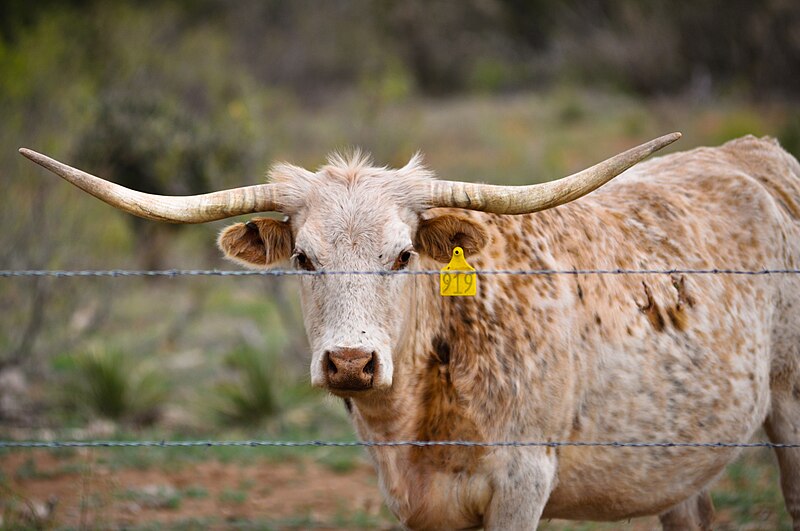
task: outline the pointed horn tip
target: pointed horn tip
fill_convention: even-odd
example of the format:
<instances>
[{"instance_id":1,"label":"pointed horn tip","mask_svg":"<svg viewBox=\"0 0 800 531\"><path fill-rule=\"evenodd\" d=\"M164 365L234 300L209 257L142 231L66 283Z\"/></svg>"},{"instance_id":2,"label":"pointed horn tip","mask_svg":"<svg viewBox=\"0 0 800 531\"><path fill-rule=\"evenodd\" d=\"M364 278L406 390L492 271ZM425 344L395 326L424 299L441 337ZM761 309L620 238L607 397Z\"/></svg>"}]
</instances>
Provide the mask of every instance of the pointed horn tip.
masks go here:
<instances>
[{"instance_id":1,"label":"pointed horn tip","mask_svg":"<svg viewBox=\"0 0 800 531\"><path fill-rule=\"evenodd\" d=\"M660 138L666 142L666 144L668 144L674 142L682 138L682 133L680 132L675 132L667 134Z\"/></svg>"},{"instance_id":2,"label":"pointed horn tip","mask_svg":"<svg viewBox=\"0 0 800 531\"><path fill-rule=\"evenodd\" d=\"M647 152L652 153L662 149L678 140L682 137L682 133L678 132L673 132L656 138L633 149L643 149Z\"/></svg>"},{"instance_id":3,"label":"pointed horn tip","mask_svg":"<svg viewBox=\"0 0 800 531\"><path fill-rule=\"evenodd\" d=\"M49 158L33 150L26 148L19 148L18 151L19 153L28 159L38 164L42 164L42 162L48 160Z\"/></svg>"}]
</instances>

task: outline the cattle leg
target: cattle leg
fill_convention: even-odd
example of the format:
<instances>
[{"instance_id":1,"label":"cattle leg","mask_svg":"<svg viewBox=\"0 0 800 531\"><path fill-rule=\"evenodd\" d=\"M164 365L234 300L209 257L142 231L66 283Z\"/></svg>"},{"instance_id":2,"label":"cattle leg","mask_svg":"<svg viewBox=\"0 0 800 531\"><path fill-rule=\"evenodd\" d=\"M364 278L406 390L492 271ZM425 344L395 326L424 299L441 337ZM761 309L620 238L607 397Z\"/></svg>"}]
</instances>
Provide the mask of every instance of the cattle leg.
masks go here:
<instances>
[{"instance_id":1,"label":"cattle leg","mask_svg":"<svg viewBox=\"0 0 800 531\"><path fill-rule=\"evenodd\" d=\"M772 398L772 408L764 426L767 434L773 443L800 443L800 377L796 376L787 380L781 379L773 379ZM800 449L775 449L779 465L782 490L786 507L792 519L794 531L800 531Z\"/></svg>"},{"instance_id":2,"label":"cattle leg","mask_svg":"<svg viewBox=\"0 0 800 531\"><path fill-rule=\"evenodd\" d=\"M707 490L703 490L659 516L663 531L672 531L693 530L706 531L712 529L711 525L713 520L714 512L713 503Z\"/></svg>"},{"instance_id":3,"label":"cattle leg","mask_svg":"<svg viewBox=\"0 0 800 531\"><path fill-rule=\"evenodd\" d=\"M553 487L556 467L554 451L541 449L529 450L523 454L521 449L516 449L517 455L510 455L505 466L500 468L492 480L493 491L491 501L484 517L484 527L486 531L517 530L533 530L537 529L542 512Z\"/></svg>"}]
</instances>

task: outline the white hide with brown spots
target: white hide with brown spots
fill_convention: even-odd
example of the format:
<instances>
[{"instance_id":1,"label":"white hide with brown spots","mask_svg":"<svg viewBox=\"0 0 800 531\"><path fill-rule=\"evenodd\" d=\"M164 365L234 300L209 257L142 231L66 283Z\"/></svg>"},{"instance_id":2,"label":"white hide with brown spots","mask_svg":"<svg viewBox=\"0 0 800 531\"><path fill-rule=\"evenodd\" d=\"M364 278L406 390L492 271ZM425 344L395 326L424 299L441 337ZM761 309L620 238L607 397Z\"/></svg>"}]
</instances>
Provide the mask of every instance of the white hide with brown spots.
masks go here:
<instances>
[{"instance_id":1,"label":"white hide with brown spots","mask_svg":"<svg viewBox=\"0 0 800 531\"><path fill-rule=\"evenodd\" d=\"M763 424L772 441L800 443L800 276L654 275L481 276L477 298L443 298L438 295L437 278L426 276L303 276L301 292L306 325L312 348L312 383L326 387L326 354L340 347L375 352L374 387L359 391L331 390L348 401L359 437L364 440L577 441L747 441ZM276 167L272 178L294 191L289 220L278 235L252 233L255 243L278 240L307 268L322 270L384 270L396 268L404 250L414 250L407 268L440 269L442 241L475 249L466 259L477 269L779 269L800 267L800 164L772 140L746 137L721 146L674 154L641 163L596 192L564 206L531 215L502 216L449 209L424 210L421 190L431 177L416 160L400 170L370 167L364 159L336 160L316 173L289 166ZM705 489L736 455L735 449L681 448L401 448L369 448L389 507L407 527L415 529L535 529L540 518L616 520L658 513L666 529L707 528L713 512ZM778 450L784 493L795 529L800 529L800 450ZM246 230L238 223L220 236L222 250L254 267L287 259L288 251L250 260L234 249Z\"/></svg>"}]
</instances>

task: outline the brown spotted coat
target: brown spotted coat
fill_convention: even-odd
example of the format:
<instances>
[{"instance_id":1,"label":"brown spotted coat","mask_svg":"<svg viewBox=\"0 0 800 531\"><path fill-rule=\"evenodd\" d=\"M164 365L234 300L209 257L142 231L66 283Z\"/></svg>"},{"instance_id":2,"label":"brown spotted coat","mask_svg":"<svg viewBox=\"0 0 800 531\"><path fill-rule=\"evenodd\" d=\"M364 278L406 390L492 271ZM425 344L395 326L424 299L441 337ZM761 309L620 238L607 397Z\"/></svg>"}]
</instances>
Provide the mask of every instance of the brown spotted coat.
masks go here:
<instances>
[{"instance_id":1,"label":"brown spotted coat","mask_svg":"<svg viewBox=\"0 0 800 531\"><path fill-rule=\"evenodd\" d=\"M306 278L303 282L303 304L312 350L325 349L326 327L358 327L370 320L348 306L354 317L331 319L325 309L330 291L340 300L357 300L377 319L393 365L385 387L347 397L358 436L364 440L573 441L747 441L763 424L774 442L800 442L800 275L582 274L577 275L484 275L475 298L440 298L436 277L411 276L398 280L374 279L369 296L353 281ZM325 179L348 178L348 201L338 200L340 210L351 208L364 225L358 230L306 198L292 214L290 239L294 245L311 241L303 231L333 232L308 244L327 259L318 266L334 269L368 265L365 255L386 247L400 226L407 227L419 255L410 267L438 270L453 244L472 246L466 257L476 269L779 269L800 267L800 165L773 140L746 137L715 148L702 148L653 159L638 165L590 195L566 205L531 215L507 216L442 209L423 211L402 204L402 197L365 195L357 184L360 173L328 167ZM512 529L535 528L540 518L615 520L660 513L665 529L709 527L711 508L705 489L737 454L735 449L567 447L555 448L401 448L370 448L389 508L412 529ZM796 530L800 528L800 450L779 450L784 496ZM466 219L468 230L429 234L422 229L446 215ZM381 196L393 214L363 207ZM392 283L392 300L379 298L380 282ZM364 237L365 226L377 227Z\"/></svg>"}]
</instances>

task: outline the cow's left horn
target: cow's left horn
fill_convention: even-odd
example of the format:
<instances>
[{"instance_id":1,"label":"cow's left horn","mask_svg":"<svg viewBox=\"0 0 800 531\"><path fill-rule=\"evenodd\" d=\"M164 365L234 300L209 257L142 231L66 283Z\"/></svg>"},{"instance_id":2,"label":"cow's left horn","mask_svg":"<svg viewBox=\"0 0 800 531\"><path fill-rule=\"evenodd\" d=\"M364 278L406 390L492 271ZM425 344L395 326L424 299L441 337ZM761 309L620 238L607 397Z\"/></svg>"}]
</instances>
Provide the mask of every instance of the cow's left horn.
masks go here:
<instances>
[{"instance_id":1,"label":"cow's left horn","mask_svg":"<svg viewBox=\"0 0 800 531\"><path fill-rule=\"evenodd\" d=\"M177 223L200 223L218 220L244 214L283 210L284 205L278 188L272 184L265 184L243 187L194 196L166 196L143 193L115 184L59 162L53 159L29 149L22 148L18 151L29 159L61 177L90 194L119 209L147 219Z\"/></svg>"},{"instance_id":2,"label":"cow's left horn","mask_svg":"<svg viewBox=\"0 0 800 531\"><path fill-rule=\"evenodd\" d=\"M453 207L499 214L523 214L535 212L558 206L578 198L591 192L656 151L681 138L681 133L675 132L647 142L608 159L580 172L555 181L525 186L504 186L447 181L432 181L429 207Z\"/></svg>"}]
</instances>

